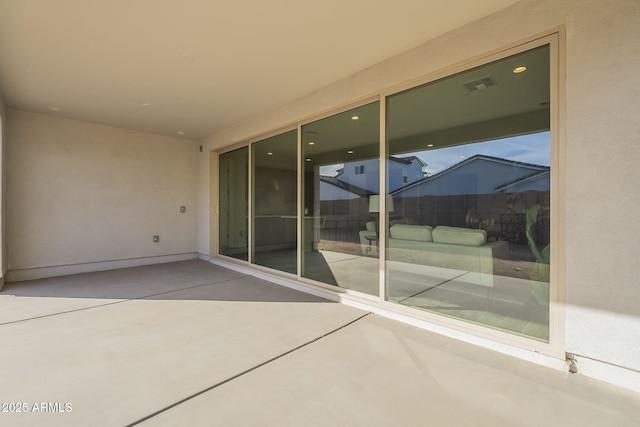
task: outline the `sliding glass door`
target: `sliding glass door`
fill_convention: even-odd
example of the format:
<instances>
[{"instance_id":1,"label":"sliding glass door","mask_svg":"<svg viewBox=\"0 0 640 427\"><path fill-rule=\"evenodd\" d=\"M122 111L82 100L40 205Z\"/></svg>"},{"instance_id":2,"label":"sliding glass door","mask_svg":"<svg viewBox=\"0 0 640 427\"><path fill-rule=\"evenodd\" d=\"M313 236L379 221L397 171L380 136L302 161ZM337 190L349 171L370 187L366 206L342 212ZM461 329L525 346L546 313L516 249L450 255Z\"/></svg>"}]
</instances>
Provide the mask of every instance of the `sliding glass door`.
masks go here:
<instances>
[{"instance_id":1,"label":"sliding glass door","mask_svg":"<svg viewBox=\"0 0 640 427\"><path fill-rule=\"evenodd\" d=\"M546 343L554 340L552 330L560 330L551 308L558 295L557 284L550 276L555 267L551 250L557 251L552 224L558 198L551 188L560 188L551 165L557 158L552 145L553 109L557 102L557 91L551 89L558 69L552 58L553 46L542 40L531 43L531 49L518 48L490 62L438 79L390 93L368 103L302 124L298 128L220 155L220 253L312 281L326 288L376 297L383 308L403 306L453 319L469 323Z\"/></svg>"}]
</instances>

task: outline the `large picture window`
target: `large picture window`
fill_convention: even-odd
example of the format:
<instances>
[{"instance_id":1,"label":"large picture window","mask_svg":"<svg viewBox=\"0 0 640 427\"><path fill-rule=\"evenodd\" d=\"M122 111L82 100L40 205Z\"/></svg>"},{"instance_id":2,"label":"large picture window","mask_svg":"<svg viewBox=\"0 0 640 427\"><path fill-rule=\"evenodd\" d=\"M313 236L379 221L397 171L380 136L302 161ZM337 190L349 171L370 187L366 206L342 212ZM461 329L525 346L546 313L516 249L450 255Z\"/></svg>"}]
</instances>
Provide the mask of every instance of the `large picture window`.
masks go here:
<instances>
[{"instance_id":1,"label":"large picture window","mask_svg":"<svg viewBox=\"0 0 640 427\"><path fill-rule=\"evenodd\" d=\"M549 46L544 46L387 97L387 165L397 158L418 158L425 164L424 174L418 181L396 187L391 174L387 180L388 197L392 198L394 209L388 215L386 266L387 300L543 341L549 340L550 194L550 77Z\"/></svg>"}]
</instances>

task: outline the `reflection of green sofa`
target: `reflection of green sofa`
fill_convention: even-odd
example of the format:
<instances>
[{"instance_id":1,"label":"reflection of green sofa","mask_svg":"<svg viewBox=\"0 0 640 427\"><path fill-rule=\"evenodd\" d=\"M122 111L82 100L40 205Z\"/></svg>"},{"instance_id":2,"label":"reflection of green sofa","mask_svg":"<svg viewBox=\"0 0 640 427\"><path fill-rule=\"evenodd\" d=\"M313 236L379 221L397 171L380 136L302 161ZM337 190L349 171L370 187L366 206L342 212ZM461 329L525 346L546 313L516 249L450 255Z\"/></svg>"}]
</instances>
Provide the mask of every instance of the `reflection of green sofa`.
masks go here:
<instances>
[{"instance_id":1,"label":"reflection of green sofa","mask_svg":"<svg viewBox=\"0 0 640 427\"><path fill-rule=\"evenodd\" d=\"M433 227L426 225L395 224L391 226L389 231L387 259L391 261L398 261L482 273L493 275L493 258L508 258L509 252L508 242L504 241L487 242L487 235L485 230L443 226ZM375 231L364 230L359 233L363 254L367 255L369 242L365 236L375 236Z\"/></svg>"}]
</instances>

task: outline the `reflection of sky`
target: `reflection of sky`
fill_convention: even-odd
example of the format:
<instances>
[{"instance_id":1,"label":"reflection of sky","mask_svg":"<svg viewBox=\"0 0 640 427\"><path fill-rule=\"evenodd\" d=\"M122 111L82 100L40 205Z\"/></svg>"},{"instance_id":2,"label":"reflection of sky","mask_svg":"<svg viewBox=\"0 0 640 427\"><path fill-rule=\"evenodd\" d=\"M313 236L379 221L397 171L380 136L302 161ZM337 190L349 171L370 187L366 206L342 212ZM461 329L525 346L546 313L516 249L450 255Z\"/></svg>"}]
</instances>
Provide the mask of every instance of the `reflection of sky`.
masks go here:
<instances>
[{"instance_id":1,"label":"reflection of sky","mask_svg":"<svg viewBox=\"0 0 640 427\"><path fill-rule=\"evenodd\" d=\"M522 162L545 166L550 166L550 132L537 133L501 139L484 142L423 151L398 155L395 157L417 156L427 164L426 171L432 175L477 154L485 155ZM320 175L335 176L338 169L342 168L343 164L320 166Z\"/></svg>"},{"instance_id":2,"label":"reflection of sky","mask_svg":"<svg viewBox=\"0 0 640 427\"><path fill-rule=\"evenodd\" d=\"M397 157L405 157L411 155L415 155L424 161L427 165L426 170L432 175L457 163L478 154L486 155L511 160L545 166L550 166L550 136L549 132L538 133L478 143L404 154Z\"/></svg>"}]
</instances>

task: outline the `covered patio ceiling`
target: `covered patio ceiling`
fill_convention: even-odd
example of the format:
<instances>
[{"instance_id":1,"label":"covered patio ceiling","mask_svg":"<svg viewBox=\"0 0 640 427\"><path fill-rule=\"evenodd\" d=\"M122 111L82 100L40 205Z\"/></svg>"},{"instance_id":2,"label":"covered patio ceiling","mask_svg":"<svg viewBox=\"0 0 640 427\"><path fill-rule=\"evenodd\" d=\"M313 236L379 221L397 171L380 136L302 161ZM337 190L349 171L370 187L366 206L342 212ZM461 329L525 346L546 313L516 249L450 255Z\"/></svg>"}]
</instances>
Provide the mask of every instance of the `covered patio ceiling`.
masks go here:
<instances>
[{"instance_id":1,"label":"covered patio ceiling","mask_svg":"<svg viewBox=\"0 0 640 427\"><path fill-rule=\"evenodd\" d=\"M85 1L80 0L0 0L0 93L9 108L52 115L152 133L197 140L223 128L293 100L446 32L490 14L518 0L455 0L446 2L402 0L392 2L360 0L339 1L285 0L268 2L252 0L242 2L193 0L179 2L146 0Z\"/></svg>"}]
</instances>

